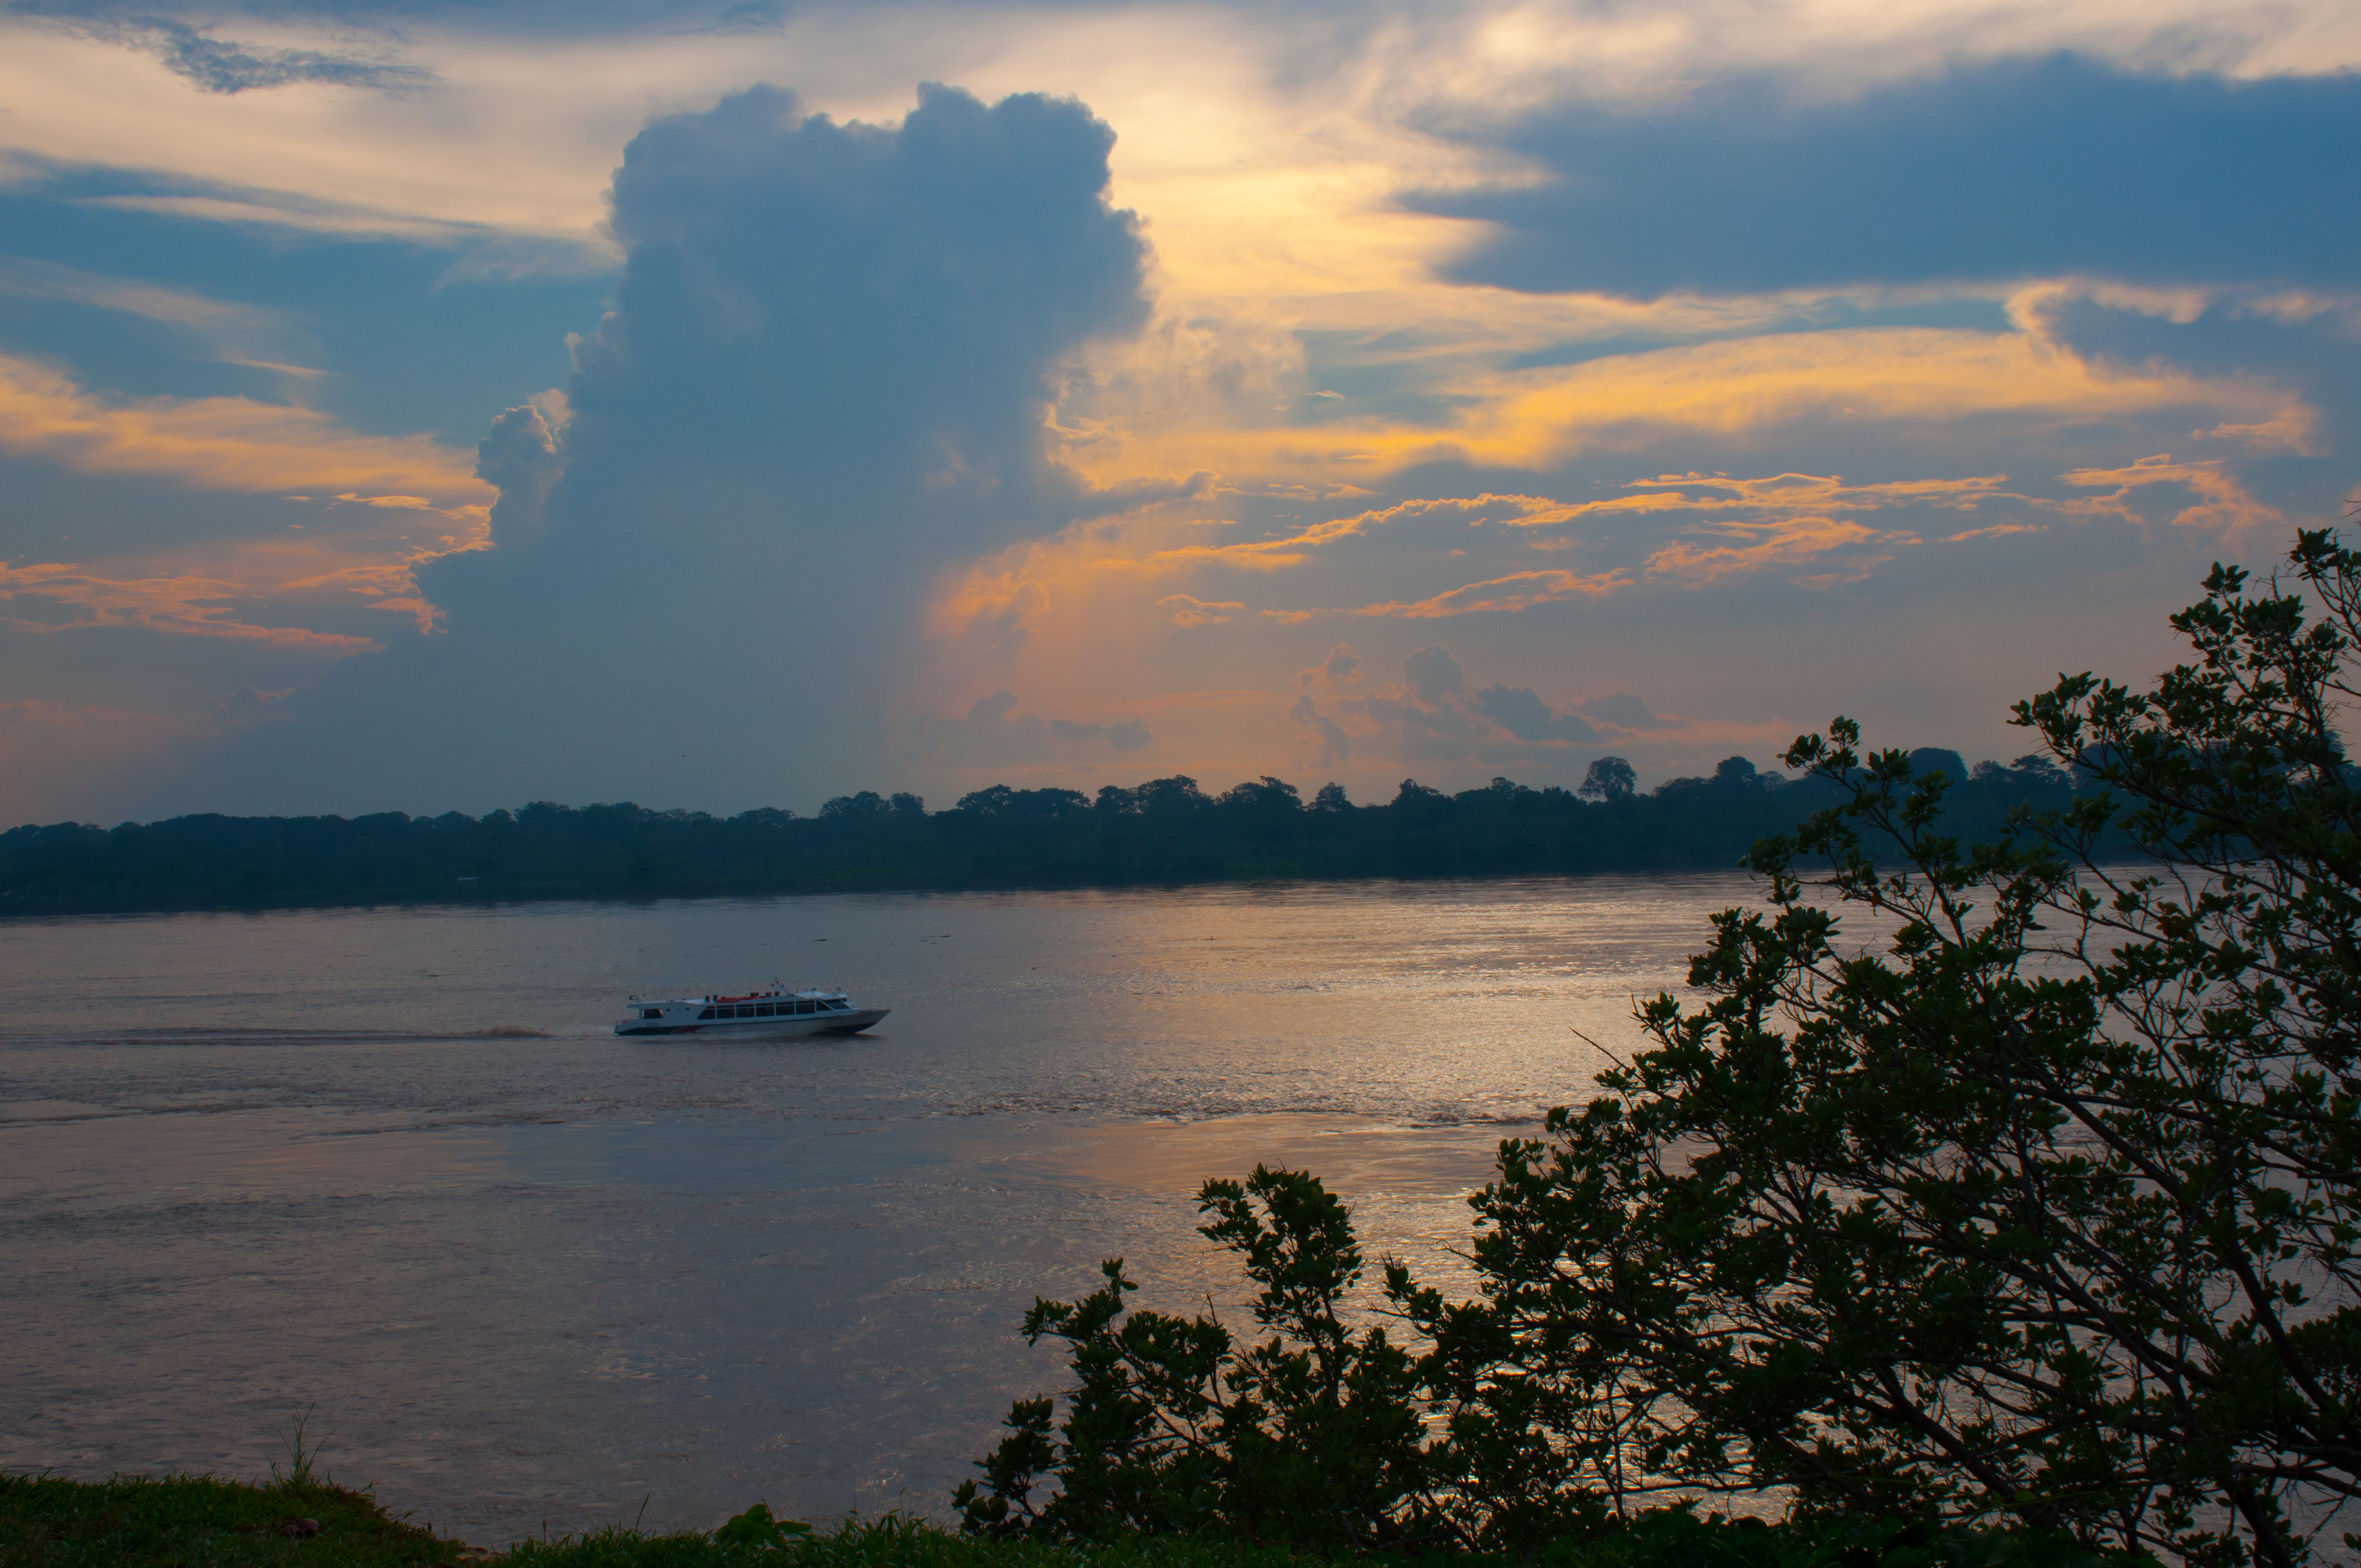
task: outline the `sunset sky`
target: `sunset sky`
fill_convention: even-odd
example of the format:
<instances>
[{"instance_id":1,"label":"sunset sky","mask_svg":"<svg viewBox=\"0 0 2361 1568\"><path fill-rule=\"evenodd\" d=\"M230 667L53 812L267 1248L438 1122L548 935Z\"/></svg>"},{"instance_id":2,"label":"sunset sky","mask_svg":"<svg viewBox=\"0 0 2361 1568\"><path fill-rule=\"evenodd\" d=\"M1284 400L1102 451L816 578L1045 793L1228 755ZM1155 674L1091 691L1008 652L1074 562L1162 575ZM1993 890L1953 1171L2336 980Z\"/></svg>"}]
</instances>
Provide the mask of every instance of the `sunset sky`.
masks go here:
<instances>
[{"instance_id":1,"label":"sunset sky","mask_svg":"<svg viewBox=\"0 0 2361 1568\"><path fill-rule=\"evenodd\" d=\"M2266 566L2299 527L2338 521L2361 477L2361 10L2345 0L1775 0L804 5L783 0L192 6L17 0L0 31L0 823L257 813L484 810L539 799L731 811L909 789L939 807L987 783L1089 788L1185 772L1213 791L1264 773L1382 801L1399 782L1571 784L1609 752L1653 783L1741 752L1767 767L1795 734L1848 713L1879 743L2018 755L2007 706L2069 670L2147 679L2174 657L2165 620L2216 558Z\"/></svg>"}]
</instances>

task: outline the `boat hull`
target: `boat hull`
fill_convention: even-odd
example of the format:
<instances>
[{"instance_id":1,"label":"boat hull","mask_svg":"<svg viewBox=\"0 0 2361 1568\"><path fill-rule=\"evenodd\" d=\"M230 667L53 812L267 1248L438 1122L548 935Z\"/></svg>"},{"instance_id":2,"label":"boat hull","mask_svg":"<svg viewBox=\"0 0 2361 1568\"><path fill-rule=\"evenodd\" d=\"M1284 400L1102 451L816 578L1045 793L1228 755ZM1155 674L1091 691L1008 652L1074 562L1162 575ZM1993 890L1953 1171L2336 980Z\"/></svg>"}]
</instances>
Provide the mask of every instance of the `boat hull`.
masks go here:
<instances>
[{"instance_id":1,"label":"boat hull","mask_svg":"<svg viewBox=\"0 0 2361 1568\"><path fill-rule=\"evenodd\" d=\"M695 1036L703 1038L790 1038L823 1035L851 1035L868 1029L883 1020L892 1009L879 1008L777 1017L682 1022L627 1021L617 1025L615 1032L623 1037Z\"/></svg>"}]
</instances>

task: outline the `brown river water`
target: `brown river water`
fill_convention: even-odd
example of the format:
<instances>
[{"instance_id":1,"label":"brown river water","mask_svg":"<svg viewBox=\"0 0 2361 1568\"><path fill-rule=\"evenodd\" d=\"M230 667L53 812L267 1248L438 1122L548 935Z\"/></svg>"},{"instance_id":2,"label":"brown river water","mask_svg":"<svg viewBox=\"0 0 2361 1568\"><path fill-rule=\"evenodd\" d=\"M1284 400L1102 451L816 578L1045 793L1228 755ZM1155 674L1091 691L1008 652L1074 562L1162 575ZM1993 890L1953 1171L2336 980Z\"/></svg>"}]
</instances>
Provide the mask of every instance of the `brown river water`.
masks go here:
<instances>
[{"instance_id":1,"label":"brown river water","mask_svg":"<svg viewBox=\"0 0 2361 1568\"><path fill-rule=\"evenodd\" d=\"M1148 1304L1180 1309L1235 1299L1235 1273L1194 1231L1197 1185L1266 1162L1313 1169L1353 1203L1367 1250L1445 1283L1499 1140L1532 1131L1543 1108L1584 1098L1604 1057L1638 1047L1632 1000L1679 986L1713 912L1755 896L1748 878L1733 875L1499 883L1378 883L148 916L0 923L0 1312L10 1343L0 1390L0 1466L82 1477L188 1471L264 1476L301 1413L328 1474L443 1531L484 1545L618 1522L703 1528L760 1498L783 1514L939 1513L1013 1398L1059 1386L1059 1362L1015 1332L1031 1299L1089 1289L1102 1257L1125 1256ZM893 1014L867 1036L767 1043L615 1037L623 996L736 991L774 981L838 985Z\"/></svg>"}]
</instances>

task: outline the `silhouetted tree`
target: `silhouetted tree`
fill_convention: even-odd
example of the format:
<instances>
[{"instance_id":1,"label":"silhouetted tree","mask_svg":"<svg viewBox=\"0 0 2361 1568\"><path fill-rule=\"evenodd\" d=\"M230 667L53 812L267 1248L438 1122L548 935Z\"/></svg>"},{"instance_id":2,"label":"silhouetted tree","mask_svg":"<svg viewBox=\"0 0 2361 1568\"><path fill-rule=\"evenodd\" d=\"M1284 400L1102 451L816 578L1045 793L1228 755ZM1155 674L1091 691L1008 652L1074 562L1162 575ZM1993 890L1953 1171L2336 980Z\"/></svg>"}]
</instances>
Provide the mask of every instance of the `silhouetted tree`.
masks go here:
<instances>
[{"instance_id":1,"label":"silhouetted tree","mask_svg":"<svg viewBox=\"0 0 2361 1568\"><path fill-rule=\"evenodd\" d=\"M1576 793L1584 799L1604 802L1631 798L1636 792L1637 774L1632 765L1621 757L1609 755L1595 759L1589 765L1583 782Z\"/></svg>"}]
</instances>

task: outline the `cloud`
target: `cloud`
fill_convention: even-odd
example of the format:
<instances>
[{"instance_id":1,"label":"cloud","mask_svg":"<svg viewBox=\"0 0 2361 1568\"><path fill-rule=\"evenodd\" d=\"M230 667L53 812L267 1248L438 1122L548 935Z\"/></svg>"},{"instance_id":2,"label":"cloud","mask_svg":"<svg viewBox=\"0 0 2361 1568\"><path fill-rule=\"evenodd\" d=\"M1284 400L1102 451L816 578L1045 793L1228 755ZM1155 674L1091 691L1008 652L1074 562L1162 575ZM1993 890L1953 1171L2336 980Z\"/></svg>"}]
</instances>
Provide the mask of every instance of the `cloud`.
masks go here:
<instances>
[{"instance_id":1,"label":"cloud","mask_svg":"<svg viewBox=\"0 0 2361 1568\"><path fill-rule=\"evenodd\" d=\"M1370 558L1381 560L1418 547L1388 532L1420 529L1419 543L1455 542L1466 529L1496 524L1527 526L1564 521L1580 510L1545 497L1487 492L1469 497L1414 498L1285 529L1275 538L1215 544L1160 543L1179 530L1201 532L1205 520L1181 514L1141 515L1125 529L1074 526L1052 541L1029 543L972 564L946 581L930 619L938 635L970 647L988 645L1004 652L1020 642L1054 611L1110 589L1221 568L1265 574L1311 566L1330 551L1358 542L1373 544ZM1170 593L1154 601L1160 617L1185 627L1216 623L1252 614L1262 620L1293 624L1333 614L1389 615L1411 619L1521 608L1573 593L1603 592L1598 583L1562 572L1537 572L1455 590L1429 600L1333 609L1250 606L1247 600ZM1289 495L1288 501L1331 499L1324 491Z\"/></svg>"},{"instance_id":2,"label":"cloud","mask_svg":"<svg viewBox=\"0 0 2361 1568\"><path fill-rule=\"evenodd\" d=\"M2221 459L2178 463L2158 455L2120 469L2076 469L2060 477L2075 487L2114 486L2106 496L2058 499L2009 488L2006 474L1850 484L1839 476L1788 473L1752 478L1690 473L1629 481L1629 495L1554 508L1534 517L1532 526L1624 519L1677 521L1689 536L1653 549L1642 565L1646 576L1699 588L1760 572L1811 566L1791 577L1801 586L1827 588L1858 582L1894 558L1894 551L1924 543L1919 532L1861 521L1864 515L1884 510L1974 511L1992 506L2077 518L2105 516L2140 521L2131 492L2147 485L2169 484L2190 488L2201 500L2175 515L2174 523L2224 532L2286 525L2285 513L2253 499ZM1938 536L1945 543L2044 533L2047 522L1999 521ZM1573 537L1541 540L1543 550L1580 543Z\"/></svg>"},{"instance_id":3,"label":"cloud","mask_svg":"<svg viewBox=\"0 0 2361 1568\"><path fill-rule=\"evenodd\" d=\"M1340 767L1355 751L1353 737L1336 718L1322 712L1312 696L1307 694L1299 696L1289 710L1289 720L1310 732L1312 740L1312 765L1322 768Z\"/></svg>"},{"instance_id":4,"label":"cloud","mask_svg":"<svg viewBox=\"0 0 2361 1568\"><path fill-rule=\"evenodd\" d=\"M1631 480L1625 488L1636 493L1603 500L1553 507L1525 521L1531 527L1612 515L1703 511L1780 515L1871 511L1904 504L1971 510L1984 502L1999 499L2023 502L2029 498L2003 488L2009 477L2003 474L1958 478L1937 478L1849 484L1840 476L1784 473L1752 478L1690 473Z\"/></svg>"},{"instance_id":5,"label":"cloud","mask_svg":"<svg viewBox=\"0 0 2361 1568\"><path fill-rule=\"evenodd\" d=\"M1049 721L1050 732L1060 740L1081 743L1104 742L1120 751L1136 751L1148 746L1155 739L1144 723L1136 719L1113 725L1077 722L1054 718Z\"/></svg>"},{"instance_id":6,"label":"cloud","mask_svg":"<svg viewBox=\"0 0 2361 1568\"><path fill-rule=\"evenodd\" d=\"M25 465L11 475L26 513L15 520L27 549L0 569L0 594L11 629L33 636L114 628L244 644L309 660L378 652L381 639L356 629L353 609L390 611L426 630L434 611L418 594L415 574L426 563L483 545L490 488L468 474L456 456L425 437L386 437L350 432L319 411L241 399L102 399L39 362L0 355L0 454ZM63 507L76 534L108 539L106 497L138 512L148 544L78 560L40 559L68 542L30 530L30 510ZM141 314L206 319L206 304L159 290L132 297ZM228 518L244 530L209 540L176 515L198 512L187 491L227 492L209 511L214 528ZM87 275L63 279L35 271L37 283L91 293L98 287ZM181 488L178 508L137 487L144 480ZM60 490L39 477L42 464L82 477Z\"/></svg>"},{"instance_id":7,"label":"cloud","mask_svg":"<svg viewBox=\"0 0 2361 1568\"><path fill-rule=\"evenodd\" d=\"M896 129L804 115L790 93L762 86L651 124L627 147L612 192L612 230L630 258L609 314L574 346L576 370L563 392L501 413L478 450L479 472L501 485L492 550L433 565L420 580L445 630L333 672L291 721L247 737L210 767L216 792L271 780L278 802L552 795L758 804L837 792L886 769L917 733L924 752L1007 740L1014 722L981 708L961 720L925 719L929 694L912 685L936 576L983 552L1061 529L1089 500L1085 487L1044 455L1043 433L1057 365L1082 342L1140 325L1145 249L1133 217L1105 201L1110 131L1078 104L1021 94L989 106L957 90L929 86ZM1075 718L1101 747L1145 745L1135 720ZM1035 717L1045 746L1080 745Z\"/></svg>"},{"instance_id":8,"label":"cloud","mask_svg":"<svg viewBox=\"0 0 2361 1568\"><path fill-rule=\"evenodd\" d=\"M539 535L548 496L565 472L563 395L552 393L553 408L530 403L505 410L478 445L477 477L498 488L500 495L489 516L495 543L523 543Z\"/></svg>"},{"instance_id":9,"label":"cloud","mask_svg":"<svg viewBox=\"0 0 2361 1568\"><path fill-rule=\"evenodd\" d=\"M368 623L379 612L401 616L422 633L434 630L437 611L420 594L416 574L428 563L486 546L483 508L443 509L418 496L346 494L335 497L233 498L216 510L235 525L220 537L188 539L150 549L78 561L33 561L0 565L0 600L13 601L8 625L34 636L110 627L233 641L313 659L377 652L386 632ZM109 492L104 482L66 492L96 510ZM154 506L153 493L134 492L132 503L142 510ZM181 517L167 517L160 531L169 541ZM181 515L198 510L182 500Z\"/></svg>"},{"instance_id":10,"label":"cloud","mask_svg":"<svg viewBox=\"0 0 2361 1568\"><path fill-rule=\"evenodd\" d=\"M1478 526L1490 521L1526 525L1562 521L1573 512L1548 498L1487 492L1473 497L1424 499L1415 498L1308 525L1280 538L1215 545L1191 545L1159 550L1146 559L1148 567L1170 570L1215 565L1269 570L1305 565L1319 549L1372 536L1396 524L1443 521Z\"/></svg>"},{"instance_id":11,"label":"cloud","mask_svg":"<svg viewBox=\"0 0 2361 1568\"><path fill-rule=\"evenodd\" d=\"M302 396L346 411L326 431L436 429L474 495L313 474L283 515L357 530L412 516L447 534L499 485L491 550L409 580L401 550L172 553L155 542L171 525L215 532L234 490L167 495L172 476L23 454L14 472L139 518L140 552L61 519L38 540L93 597L154 584L153 628L226 620L387 642L283 710L290 732L215 765L216 804L258 782L333 809L602 794L702 805L807 800L875 783L941 792L905 744L920 717L964 715L980 692L1024 693L1051 769L1115 750L1054 727L1152 727L1159 768L1253 776L1290 745L1344 747L1375 776L1411 755L1555 758L1544 724L1573 715L1622 748L1632 730L1571 700L1585 688L1645 690L1701 725L1822 711L1812 691L1933 681L1962 712L2010 678L1942 625L2013 618L2003 661L2050 635L2114 639L2241 518L2327 518L2349 418L2354 292L2314 265L2347 212L2303 213L2290 267L2260 278L2044 264L1968 277L1887 275L1931 234L1971 267L2202 219L2116 212L2106 190L2045 236L1960 202L1904 234L1843 214L1814 235L1788 219L1841 205L1811 168L1682 212L1542 129L1595 123L1600 148L1666 148L1690 122L1812 151L1847 126L1893 126L1955 199L1982 144L1937 122L1959 106L2025 104L2079 157L2071 110L2026 98L2043 80L2106 105L2342 102L2361 26L2322 0L2235 14L2207 4L1892 6L1867 19L1806 5L1488 0L1455 7L916 9L658 4L630 17L551 6L406 9L397 47L316 9L245 13L102 0L114 18L162 15L260 63L289 51L434 71L416 92L311 84L204 93L148 54L0 15L11 245L54 259L5 276L61 307L7 313L101 411L137 410L127 391L248 391L256 381L151 352L160 322L243 362L330 367ZM1400 192L1514 193L1657 206L1658 226L1590 237L1513 214L1494 234L1625 267L1569 294L1448 278L1487 242L1485 224L1403 208ZM1911 657L1866 666L1776 584L1840 582L1883 557L1909 563L1843 609L1915 627ZM1468 676L1449 714L1346 714L1448 621ZM552 269L558 251L626 275L541 293L449 286L461 270ZM1081 94L1123 135L1054 95L996 110L908 98L925 77ZM1741 289L1623 262L1686 226L1711 236L1678 263L1801 280ZM176 630L170 672L262 661L267 644ZM482 350L379 352L434 313L484 323ZM203 316L205 291L269 302L317 342L280 353L268 322ZM1265 700L1181 722L1156 705L1192 687L1261 685ZM18 643L53 660L155 646L137 629ZM725 89L787 71L807 98L708 110ZM2164 450L2216 466L2060 485ZM1347 674L1297 680L1347 630L1367 658ZM2202 149L2166 137L2194 192L2221 185ZM128 683L102 694L125 713L187 707ZM64 624L84 612L26 591L9 613ZM1156 312L1145 310L1143 233L1123 208L1154 220ZM2112 65L2026 65L2059 45L2102 51ZM580 332L574 382L558 362L562 326ZM2244 239L2187 235L2180 259ZM442 272L433 309L400 290ZM526 395L559 380L579 407Z\"/></svg>"},{"instance_id":12,"label":"cloud","mask_svg":"<svg viewBox=\"0 0 2361 1568\"><path fill-rule=\"evenodd\" d=\"M1759 522L1723 521L1713 531L1732 543L1703 545L1683 541L1651 553L1644 567L1649 576L1671 578L1692 587L1710 585L1733 576L1780 568L1819 565L1842 551L1841 564L1794 577L1802 586L1829 587L1861 580L1893 557L1890 549L1876 548L1920 543L1915 535L1875 529L1853 521L1806 515Z\"/></svg>"},{"instance_id":13,"label":"cloud","mask_svg":"<svg viewBox=\"0 0 2361 1568\"><path fill-rule=\"evenodd\" d=\"M917 751L936 772L977 776L996 771L1022 779L1064 779L1075 765L1090 766L1113 755L1147 750L1158 738L1138 718L1108 724L1016 712L1020 701L1003 688L976 699L960 718L921 715L913 729Z\"/></svg>"},{"instance_id":14,"label":"cloud","mask_svg":"<svg viewBox=\"0 0 2361 1568\"><path fill-rule=\"evenodd\" d=\"M1623 730L1641 731L1665 728L1669 722L1658 717L1642 698L1632 693L1610 693L1583 699L1572 705L1573 711Z\"/></svg>"},{"instance_id":15,"label":"cloud","mask_svg":"<svg viewBox=\"0 0 2361 1568\"><path fill-rule=\"evenodd\" d=\"M151 15L123 20L108 20L82 25L89 35L149 53L172 72L205 93L225 95L298 83L317 83L375 90L413 89L434 83L434 72L411 65L328 53L314 49L249 46L214 38L186 22Z\"/></svg>"},{"instance_id":16,"label":"cloud","mask_svg":"<svg viewBox=\"0 0 2361 1568\"><path fill-rule=\"evenodd\" d=\"M1463 135L1532 160L1549 177L1513 187L1413 195L1413 210L1486 223L1489 235L1446 269L1454 280L1541 291L1591 290L1651 298L1679 291L1744 293L1798 287L2099 273L2131 281L2272 280L2346 286L2361 239L2361 170L2345 152L2361 137L2361 79L2350 75L2234 82L2205 74L2169 75L2057 55L1978 62L1833 99L1795 93L1792 80L1740 71L1646 107L1580 102L1544 108L1503 131L1468 129Z\"/></svg>"},{"instance_id":17,"label":"cloud","mask_svg":"<svg viewBox=\"0 0 2361 1568\"><path fill-rule=\"evenodd\" d=\"M181 328L203 340L223 361L301 378L318 377L320 369L287 362L297 355L301 337L285 312L219 300L192 291L139 280L103 275L33 258L0 256L0 296L83 306L131 314Z\"/></svg>"},{"instance_id":18,"label":"cloud","mask_svg":"<svg viewBox=\"0 0 2361 1568\"><path fill-rule=\"evenodd\" d=\"M1477 613L1513 613L1540 605L1573 598L1598 598L1631 585L1632 580L1621 567L1587 576L1558 569L1521 572L1457 587L1422 600L1372 604L1344 612L1359 616L1431 619Z\"/></svg>"},{"instance_id":19,"label":"cloud","mask_svg":"<svg viewBox=\"0 0 2361 1568\"><path fill-rule=\"evenodd\" d=\"M112 579L60 563L16 567L0 563L0 604L33 598L65 610L65 617L9 615L6 623L22 631L43 633L105 627L136 627L158 632L233 639L304 654L339 656L378 651L382 645L368 638L290 627L266 626L240 618L233 604L256 597L251 585L190 576Z\"/></svg>"},{"instance_id":20,"label":"cloud","mask_svg":"<svg viewBox=\"0 0 2361 1568\"><path fill-rule=\"evenodd\" d=\"M1246 608L1242 601L1208 601L1183 594L1168 596L1157 602L1157 608L1166 612L1166 618L1175 624L1185 627L1224 623L1230 620L1230 612L1242 611Z\"/></svg>"},{"instance_id":21,"label":"cloud","mask_svg":"<svg viewBox=\"0 0 2361 1568\"><path fill-rule=\"evenodd\" d=\"M2184 488L2197 496L2196 503L2175 512L2169 521L2177 526L2204 529L2226 534L2287 538L2291 525L2284 511L2252 496L2235 474L2220 460L2174 462L2168 453L2142 458L2126 467L2072 469L2061 477L2067 483L2082 488L2114 487L2105 494L2065 503L2056 510L2081 515L2111 515L2139 521L2133 493L2150 485L2169 485Z\"/></svg>"},{"instance_id":22,"label":"cloud","mask_svg":"<svg viewBox=\"0 0 2361 1568\"><path fill-rule=\"evenodd\" d=\"M431 247L451 255L442 277L458 282L572 278L609 272L619 258L606 236L519 233L484 223L435 219L308 194L248 190L215 191L202 194L104 194L74 198L74 206L159 218L280 231L350 242L387 240ZM283 244L286 234L269 236Z\"/></svg>"},{"instance_id":23,"label":"cloud","mask_svg":"<svg viewBox=\"0 0 2361 1568\"><path fill-rule=\"evenodd\" d=\"M1184 422L1130 430L1083 455L1093 475L1132 463L1167 468L1204 460L1226 474L1376 484L1414 465L1453 463L1532 472L1618 452L1763 448L1782 441L1901 439L1957 444L1971 430L1980 444L2052 430L2061 422L2124 427L2161 418L2254 430L2265 444L2303 450L2316 418L2301 394L2247 369L2208 378L2158 359L2126 365L2081 355L2029 320L2006 332L1929 326L1828 327L1603 356L1568 366L1475 370L1441 380L1419 418L1343 418L1308 425L1214 428ZM1274 564L1290 551L1342 535L1272 543Z\"/></svg>"},{"instance_id":24,"label":"cloud","mask_svg":"<svg viewBox=\"0 0 2361 1568\"><path fill-rule=\"evenodd\" d=\"M1423 702L1432 705L1440 703L1446 695L1465 690L1465 678L1463 667L1444 645L1431 644L1414 651L1402 660L1401 668L1412 689Z\"/></svg>"},{"instance_id":25,"label":"cloud","mask_svg":"<svg viewBox=\"0 0 2361 1568\"><path fill-rule=\"evenodd\" d=\"M2046 532L2048 525L2031 523L1999 523L1943 536L1942 543L1956 543L1980 538L2003 538L2015 535Z\"/></svg>"},{"instance_id":26,"label":"cloud","mask_svg":"<svg viewBox=\"0 0 2361 1568\"><path fill-rule=\"evenodd\" d=\"M959 91L928 86L898 131L800 116L792 94L760 86L726 98L709 113L658 120L633 140L615 178L612 228L631 255L615 311L576 351L567 472L552 501L558 510L615 513L614 485L638 501L716 471L769 508L814 512L852 499L864 515L830 519L829 529L896 530L929 539L932 553L1043 531L1040 491L1075 498L1038 453L1052 359L1093 335L1133 332L1146 320L1138 288L1144 251L1130 214L1109 210L1104 196L1112 133L1076 104L1015 96L990 109Z\"/></svg>"},{"instance_id":27,"label":"cloud","mask_svg":"<svg viewBox=\"0 0 2361 1568\"><path fill-rule=\"evenodd\" d=\"M1323 703L1315 690L1304 690L1289 711L1289 718L1315 745L1314 766L1338 766L1353 756L1390 755L1400 762L1518 766L1542 775L1577 775L1571 749L1597 745L1609 738L1573 707L1557 709L1531 688L1499 684L1474 686L1458 657L1444 644L1427 644L1401 659L1402 684L1381 685L1363 695L1333 695ZM1590 699L1620 706L1625 697Z\"/></svg>"},{"instance_id":28,"label":"cloud","mask_svg":"<svg viewBox=\"0 0 2361 1568\"><path fill-rule=\"evenodd\" d=\"M1474 693L1470 703L1474 709L1518 739L1529 740L1555 740L1587 742L1602 739L1597 729L1575 714L1555 712L1532 689L1495 685Z\"/></svg>"},{"instance_id":29,"label":"cloud","mask_svg":"<svg viewBox=\"0 0 2361 1568\"><path fill-rule=\"evenodd\" d=\"M84 390L59 371L28 358L0 354L0 452L54 462L82 473L148 475L199 488L262 492L311 489L419 493L453 508L488 503L494 494L446 450L423 436L376 436L341 430L330 416L312 410L234 398L104 400Z\"/></svg>"},{"instance_id":30,"label":"cloud","mask_svg":"<svg viewBox=\"0 0 2361 1568\"><path fill-rule=\"evenodd\" d=\"M1314 685L1335 686L1352 679L1360 672L1362 661L1349 643L1337 642L1319 663L1298 673L1296 679L1298 685Z\"/></svg>"}]
</instances>

